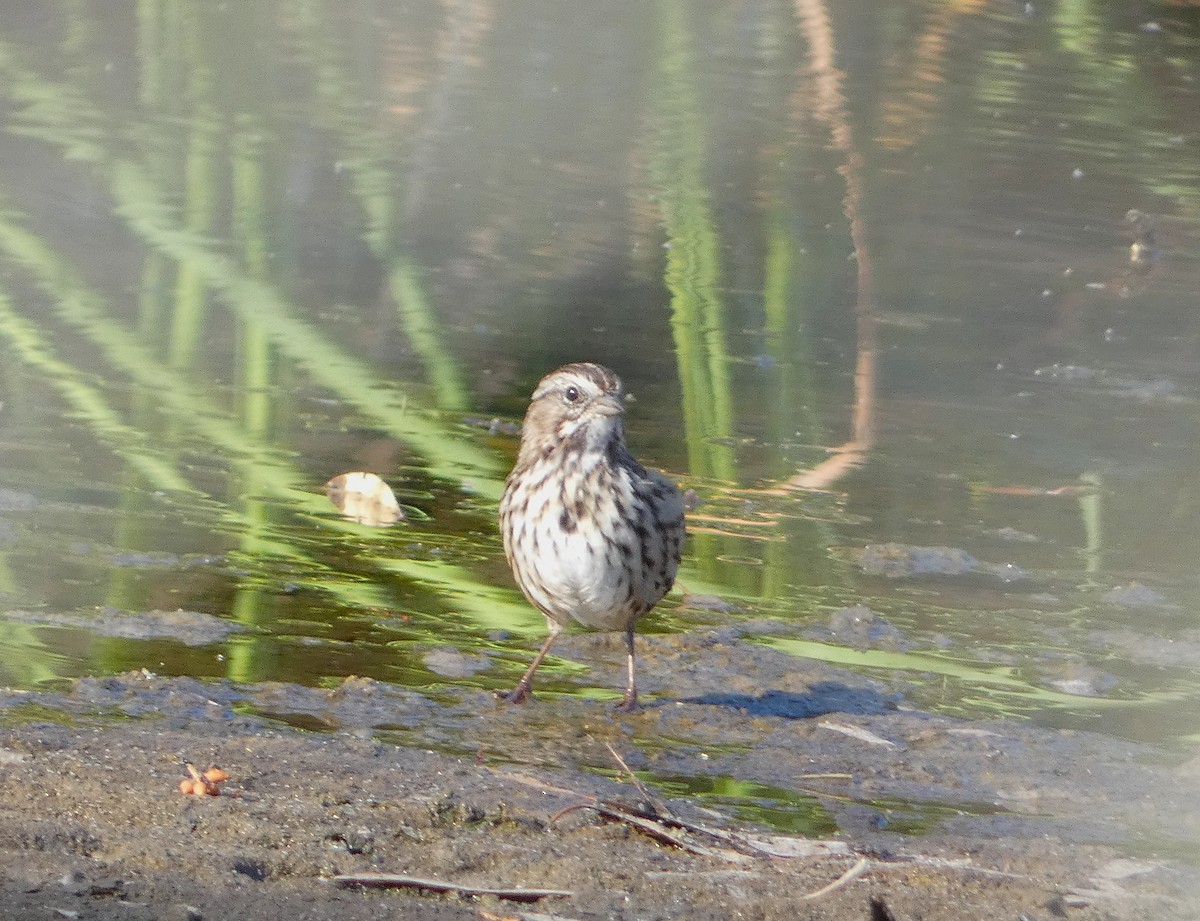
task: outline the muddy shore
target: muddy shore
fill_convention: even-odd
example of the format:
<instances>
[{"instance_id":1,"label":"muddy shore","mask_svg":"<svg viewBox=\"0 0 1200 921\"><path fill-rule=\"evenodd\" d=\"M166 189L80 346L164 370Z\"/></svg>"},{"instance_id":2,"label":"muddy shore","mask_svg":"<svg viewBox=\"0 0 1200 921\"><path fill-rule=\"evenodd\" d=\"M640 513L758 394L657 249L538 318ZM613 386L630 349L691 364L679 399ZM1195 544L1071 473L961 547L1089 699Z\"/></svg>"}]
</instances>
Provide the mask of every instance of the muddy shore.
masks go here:
<instances>
[{"instance_id":1,"label":"muddy shore","mask_svg":"<svg viewBox=\"0 0 1200 921\"><path fill-rule=\"evenodd\" d=\"M734 631L643 640L646 708L633 716L616 716L607 702L548 694L526 707L498 707L484 689L461 688L425 695L358 678L329 689L158 678L148 673L80 680L53 692L0 692L0 760L8 783L0 805L0 898L6 918L156 919L561 918L713 919L870 918L873 897L900 919L1183 919L1200 917L1197 841L1199 760L1089 733L1053 731L1014 721L957 721L907 708L902 688L765 649ZM528 902L415 889L381 891L339 887L332 878L355 873L403 874L461 886L562 890L571 893ZM559 654L590 665L589 684L620 684L620 645L602 634L566 637ZM218 764L232 775L217 797L184 796L176 789L186 763ZM650 809L672 818L655 837L621 817ZM639 790L617 758L647 783Z\"/></svg>"}]
</instances>

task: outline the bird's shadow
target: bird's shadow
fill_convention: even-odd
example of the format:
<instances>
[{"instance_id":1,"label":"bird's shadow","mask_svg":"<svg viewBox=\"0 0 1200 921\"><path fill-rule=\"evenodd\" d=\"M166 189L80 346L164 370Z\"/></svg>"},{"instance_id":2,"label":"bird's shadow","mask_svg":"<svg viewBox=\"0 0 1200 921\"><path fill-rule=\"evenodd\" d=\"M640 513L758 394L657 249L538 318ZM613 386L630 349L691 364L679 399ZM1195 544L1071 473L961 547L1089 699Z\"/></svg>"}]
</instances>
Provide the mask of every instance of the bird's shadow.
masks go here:
<instances>
[{"instance_id":1,"label":"bird's shadow","mask_svg":"<svg viewBox=\"0 0 1200 921\"><path fill-rule=\"evenodd\" d=\"M870 688L852 687L836 682L818 682L803 693L770 690L758 695L731 693L710 693L686 699L687 703L725 707L743 711L752 716L778 717L788 719L804 719L836 712L861 715L878 714L895 708L895 699Z\"/></svg>"}]
</instances>

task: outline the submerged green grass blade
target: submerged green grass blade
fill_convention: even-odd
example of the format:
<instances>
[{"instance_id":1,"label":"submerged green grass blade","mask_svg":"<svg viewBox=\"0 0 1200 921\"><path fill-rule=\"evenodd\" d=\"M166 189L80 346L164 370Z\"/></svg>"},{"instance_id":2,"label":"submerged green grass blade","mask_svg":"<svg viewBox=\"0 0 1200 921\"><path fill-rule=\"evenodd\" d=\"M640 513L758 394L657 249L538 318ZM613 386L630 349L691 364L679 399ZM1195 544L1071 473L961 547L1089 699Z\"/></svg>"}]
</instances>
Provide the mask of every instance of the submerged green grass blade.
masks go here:
<instances>
[{"instance_id":1,"label":"submerged green grass blade","mask_svg":"<svg viewBox=\"0 0 1200 921\"><path fill-rule=\"evenodd\" d=\"M484 616L483 623L490 627L528 622L528 611L502 599L514 597L472 578L466 570L436 561L405 571L405 562L388 557L389 532L348 522L335 515L329 503L280 452L260 442L176 373L162 366L137 341L136 335L110 316L104 300L89 290L45 243L11 221L0 217L0 251L26 267L54 302L61 318L88 336L112 364L141 387L156 394L160 408L220 452L255 471L253 494L242 495L246 503L261 498L299 515L316 528L353 538L365 546L359 559L379 571L409 574L436 592L443 586L454 591L447 596L450 605ZM256 517L223 504L216 510L224 530L239 537L241 561L253 568L256 557L283 560L295 564L292 580L359 608L386 607L390 599L382 585L359 582L332 569L279 536L277 529L264 528ZM83 416L99 434L125 446L145 443L150 436L98 410ZM75 369L48 356L42 361L33 336L30 355L39 360L38 370L60 372L70 393L79 393L72 385L80 375ZM0 319L13 321L4 327L12 335L29 338L31 325L0 301ZM171 468L150 467L158 482L167 483ZM184 479L175 474L178 488L196 492ZM473 593L487 602L467 604L463 599ZM377 555L364 549L375 542L383 547ZM447 566L446 575L437 575L441 566ZM151 455L148 462L166 462ZM91 405L81 396L85 408Z\"/></svg>"},{"instance_id":2,"label":"submerged green grass blade","mask_svg":"<svg viewBox=\"0 0 1200 921\"><path fill-rule=\"evenodd\" d=\"M100 393L86 382L84 374L55 356L37 328L14 310L7 294L0 290L0 336L7 340L12 353L22 362L42 374L76 415L132 467L142 475L151 489L169 492L197 492L166 458L149 446L150 440L146 434L125 424Z\"/></svg>"},{"instance_id":3,"label":"submerged green grass blade","mask_svg":"<svg viewBox=\"0 0 1200 921\"><path fill-rule=\"evenodd\" d=\"M1014 666L992 665L940 654L917 652L898 652L870 649L862 650L815 641L776 637L761 639L761 644L795 656L846 666L932 674L981 688L991 689L1032 702L1074 709L1093 709L1140 705L1142 700L1082 696L1066 693L1034 684L1019 675ZM1159 694L1155 700L1170 699Z\"/></svg>"},{"instance_id":4,"label":"submerged green grass blade","mask_svg":"<svg viewBox=\"0 0 1200 921\"><path fill-rule=\"evenodd\" d=\"M410 445L428 464L431 473L491 500L498 500L502 486L502 470L499 460L419 406L405 391L375 376L366 364L359 361L296 316L285 296L270 283L246 276L234 260L220 252L214 242L184 227L147 170L131 160L114 157L94 140L95 130L81 128L68 114L87 107L74 87L45 80L18 65L11 48L0 42L0 73L5 77L8 96L18 104L25 103L19 122L21 132L59 146L69 155L95 163L109 178L115 211L156 251L169 256L220 297L227 307L244 320L258 322L279 351L325 387L364 414L383 431Z\"/></svg>"},{"instance_id":5,"label":"submerged green grass blade","mask_svg":"<svg viewBox=\"0 0 1200 921\"><path fill-rule=\"evenodd\" d=\"M441 424L419 410L409 407L406 394L376 378L363 363L350 356L306 323L293 316L291 306L273 286L240 273L233 261L177 224L152 183L139 167L126 161L114 162L112 187L118 213L155 249L196 267L207 282L242 319L259 323L281 353L306 370L312 377L367 415L384 431L411 445L429 464L432 474L457 480L463 487L498 501L501 489L500 466L494 456L479 449L465 437L455 437Z\"/></svg>"}]
</instances>

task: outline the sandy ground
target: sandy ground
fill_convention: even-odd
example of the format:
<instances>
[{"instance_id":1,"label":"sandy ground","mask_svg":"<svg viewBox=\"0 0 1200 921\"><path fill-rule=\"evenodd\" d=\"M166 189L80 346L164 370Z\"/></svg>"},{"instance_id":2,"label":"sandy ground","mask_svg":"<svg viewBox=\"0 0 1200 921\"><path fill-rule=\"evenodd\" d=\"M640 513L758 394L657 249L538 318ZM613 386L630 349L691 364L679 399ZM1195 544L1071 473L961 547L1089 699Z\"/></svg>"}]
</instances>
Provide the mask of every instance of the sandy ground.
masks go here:
<instances>
[{"instance_id":1,"label":"sandy ground","mask_svg":"<svg viewBox=\"0 0 1200 921\"><path fill-rule=\"evenodd\" d=\"M79 681L59 692L0 692L0 756L7 784L0 808L0 914L11 919L356 919L561 918L714 919L871 918L870 899L882 900L896 919L1200 919L1197 843L1200 761L1084 733L1055 732L1008 721L961 722L906 709L895 689L765 649L730 631L645 640L646 709L618 718L608 703L548 694L526 707L497 706L484 690L465 688L431 697L355 678L330 691L283 685L234 686L137 674ZM407 875L484 888L543 888L571 893L530 902L413 890L340 889L333 876L365 872ZM561 654L595 665L588 682L620 681L620 645L608 637L567 637ZM690 851L595 810L599 804L634 813L652 807L703 830L672 830ZM220 765L232 775L219 797L182 796L177 789L186 762ZM651 784L640 790L618 764L614 753ZM784 834L793 816L808 823L811 835Z\"/></svg>"}]
</instances>

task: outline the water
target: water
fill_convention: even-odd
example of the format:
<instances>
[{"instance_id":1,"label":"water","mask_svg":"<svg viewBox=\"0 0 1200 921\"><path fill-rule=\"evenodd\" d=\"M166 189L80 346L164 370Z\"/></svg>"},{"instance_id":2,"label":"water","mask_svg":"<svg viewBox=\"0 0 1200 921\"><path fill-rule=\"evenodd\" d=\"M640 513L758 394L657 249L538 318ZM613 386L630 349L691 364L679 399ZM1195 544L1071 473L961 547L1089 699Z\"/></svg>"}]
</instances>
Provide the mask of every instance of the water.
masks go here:
<instances>
[{"instance_id":1,"label":"water","mask_svg":"<svg viewBox=\"0 0 1200 921\"><path fill-rule=\"evenodd\" d=\"M911 683L912 704L969 719L997 714L1184 747L1200 736L1197 426L1200 17L1187 7L986 3L759 3L613 2L547 15L544 5L313 3L6 3L0 21L0 608L25 613L0 620L0 682L21 687L123 670L320 684L359 674L433 693L461 683L504 688L520 673L543 627L506 575L494 509L516 442L487 423L518 420L536 378L567 359L610 363L636 396L628 421L634 451L700 494L680 582L694 595L717 595L729 610L670 601L645 624L648 633L765 621L756 642ZM383 475L409 513L405 523L375 530L339 520L320 490L330 476L362 468ZM244 627L216 643L106 635L103 618L182 608ZM606 696L582 668L559 660L542 677L552 693ZM875 613L862 636L834 628L839 610L862 603ZM866 565L881 552L906 574L916 555L936 571L889 578ZM447 647L483 664L454 675L428 655Z\"/></svg>"}]
</instances>

